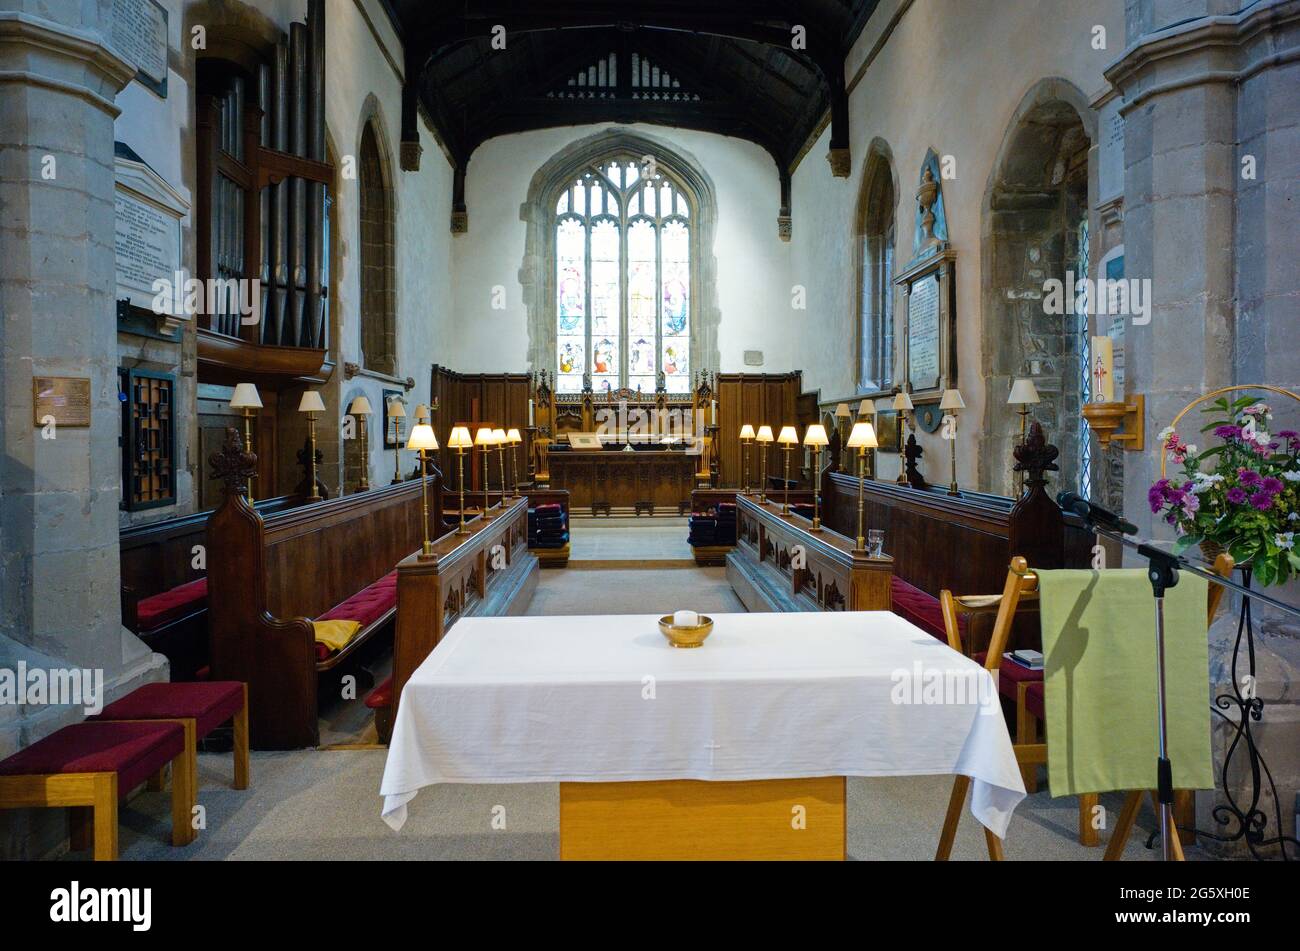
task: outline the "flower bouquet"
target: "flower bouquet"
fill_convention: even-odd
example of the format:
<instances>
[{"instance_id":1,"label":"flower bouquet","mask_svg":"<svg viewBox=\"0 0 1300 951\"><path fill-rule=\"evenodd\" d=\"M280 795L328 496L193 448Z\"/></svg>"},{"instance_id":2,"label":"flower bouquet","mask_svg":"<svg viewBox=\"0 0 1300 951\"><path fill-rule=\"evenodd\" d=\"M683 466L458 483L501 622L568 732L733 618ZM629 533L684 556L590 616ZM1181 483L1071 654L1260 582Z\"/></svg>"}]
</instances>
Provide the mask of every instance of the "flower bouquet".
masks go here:
<instances>
[{"instance_id":1,"label":"flower bouquet","mask_svg":"<svg viewBox=\"0 0 1300 951\"><path fill-rule=\"evenodd\" d=\"M1230 401L1226 396L1202 408L1203 413L1217 415L1200 432L1211 432L1221 443L1198 453L1196 445L1186 443L1171 426L1159 434L1167 460L1181 467L1181 475L1158 479L1149 489L1148 498L1152 513L1162 515L1177 533L1176 552L1199 544L1208 556L1219 550L1227 551L1239 565L1250 565L1253 577L1264 585L1281 584L1300 571L1300 554L1295 549L1296 532L1300 527L1300 434L1286 429L1270 435L1267 426L1272 417L1270 406L1249 395Z\"/></svg>"}]
</instances>

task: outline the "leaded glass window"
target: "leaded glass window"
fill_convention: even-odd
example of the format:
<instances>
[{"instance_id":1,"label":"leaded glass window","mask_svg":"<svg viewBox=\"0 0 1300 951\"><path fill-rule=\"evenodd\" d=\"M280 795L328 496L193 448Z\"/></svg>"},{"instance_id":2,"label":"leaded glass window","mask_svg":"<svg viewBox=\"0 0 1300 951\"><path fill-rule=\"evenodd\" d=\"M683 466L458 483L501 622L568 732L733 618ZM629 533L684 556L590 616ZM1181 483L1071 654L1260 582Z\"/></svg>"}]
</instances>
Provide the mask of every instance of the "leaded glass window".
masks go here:
<instances>
[{"instance_id":1,"label":"leaded glass window","mask_svg":"<svg viewBox=\"0 0 1300 951\"><path fill-rule=\"evenodd\" d=\"M598 162L575 177L557 197L555 207L555 273L557 393L579 393L588 372L595 392L624 387L652 394L661 371L669 393L690 393L691 370L690 344L693 264L690 200L680 186L660 169L644 166L633 156L621 155Z\"/></svg>"}]
</instances>

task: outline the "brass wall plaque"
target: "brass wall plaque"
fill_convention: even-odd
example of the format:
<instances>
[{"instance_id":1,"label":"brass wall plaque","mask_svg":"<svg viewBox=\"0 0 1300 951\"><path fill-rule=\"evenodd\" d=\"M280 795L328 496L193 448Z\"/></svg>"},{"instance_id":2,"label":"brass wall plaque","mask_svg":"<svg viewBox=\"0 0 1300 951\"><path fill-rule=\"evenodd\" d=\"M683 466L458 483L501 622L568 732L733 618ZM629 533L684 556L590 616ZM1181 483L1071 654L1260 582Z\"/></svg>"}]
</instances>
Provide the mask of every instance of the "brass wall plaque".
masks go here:
<instances>
[{"instance_id":1,"label":"brass wall plaque","mask_svg":"<svg viewBox=\"0 0 1300 951\"><path fill-rule=\"evenodd\" d=\"M91 381L87 378L61 377L34 377L33 382L33 400L34 426L46 426L47 418L52 416L57 425L67 427L89 427L91 423Z\"/></svg>"}]
</instances>

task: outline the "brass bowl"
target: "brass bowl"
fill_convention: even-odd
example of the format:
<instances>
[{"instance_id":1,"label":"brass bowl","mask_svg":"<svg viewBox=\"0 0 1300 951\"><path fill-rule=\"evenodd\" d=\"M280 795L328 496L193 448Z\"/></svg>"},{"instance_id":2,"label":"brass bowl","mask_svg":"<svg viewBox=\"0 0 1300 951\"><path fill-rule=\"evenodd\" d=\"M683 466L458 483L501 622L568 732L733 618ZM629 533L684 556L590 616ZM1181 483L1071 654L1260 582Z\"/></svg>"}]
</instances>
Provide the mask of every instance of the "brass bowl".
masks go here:
<instances>
[{"instance_id":1,"label":"brass bowl","mask_svg":"<svg viewBox=\"0 0 1300 951\"><path fill-rule=\"evenodd\" d=\"M672 624L672 615L660 617L658 624L661 632L675 648L699 648L712 631L714 623L712 618L701 615L701 623L695 626L683 627L677 627Z\"/></svg>"}]
</instances>

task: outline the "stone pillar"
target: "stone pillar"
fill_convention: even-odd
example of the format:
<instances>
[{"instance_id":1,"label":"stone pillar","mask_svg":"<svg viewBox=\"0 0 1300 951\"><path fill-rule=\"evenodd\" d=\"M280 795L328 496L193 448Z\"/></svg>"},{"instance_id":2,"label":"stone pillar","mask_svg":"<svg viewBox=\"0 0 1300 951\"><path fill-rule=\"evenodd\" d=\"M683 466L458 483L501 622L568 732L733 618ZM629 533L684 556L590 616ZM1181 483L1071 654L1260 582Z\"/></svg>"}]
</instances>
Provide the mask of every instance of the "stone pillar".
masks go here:
<instances>
[{"instance_id":1,"label":"stone pillar","mask_svg":"<svg viewBox=\"0 0 1300 951\"><path fill-rule=\"evenodd\" d=\"M0 0L0 309L3 458L0 467L0 667L74 667L100 670L109 699L147 679L166 679L166 663L120 625L118 507L120 496L119 406L116 361L114 222L114 96L135 73L106 43L112 0ZM33 419L33 376L73 377L90 380L91 427L61 427L47 440ZM0 758L82 715L82 707L0 705ZM45 824L19 813L0 813L0 859L38 853L51 845Z\"/></svg>"},{"instance_id":2,"label":"stone pillar","mask_svg":"<svg viewBox=\"0 0 1300 951\"><path fill-rule=\"evenodd\" d=\"M1129 392L1145 394L1147 453L1125 453L1125 510L1146 535L1169 536L1168 527L1151 519L1145 492L1159 475L1160 455L1155 436L1191 400L1216 387L1242 383L1267 383L1295 390L1300 386L1300 354L1295 346L1295 302L1300 286L1293 260L1300 232L1295 209L1300 175L1296 160L1300 114L1300 0L1273 0L1247 5L1231 0L1127 0L1128 48L1106 74L1122 95L1125 130L1125 269L1128 279L1150 279L1151 315L1147 326L1131 324L1126 333L1126 385ZM1294 798L1300 785L1300 714L1295 687L1300 666L1300 624L1256 610L1258 694L1266 703L1264 722L1255 732L1276 781L1284 831L1293 835ZM1211 695L1230 692L1230 661L1240 600L1232 598L1211 633ZM1222 801L1221 794L1200 796L1199 829L1221 832L1208 807ZM1220 764L1230 736L1215 716L1215 758ZM1204 445L1199 421L1180 425L1187 440ZM1277 835L1272 796L1266 787L1267 836ZM1244 153L1257 155L1257 178L1243 174ZM1241 752L1233 760L1234 786L1246 780ZM1300 601L1295 586L1272 593L1292 602ZM1294 412L1273 422L1275 430L1300 419Z\"/></svg>"}]
</instances>

